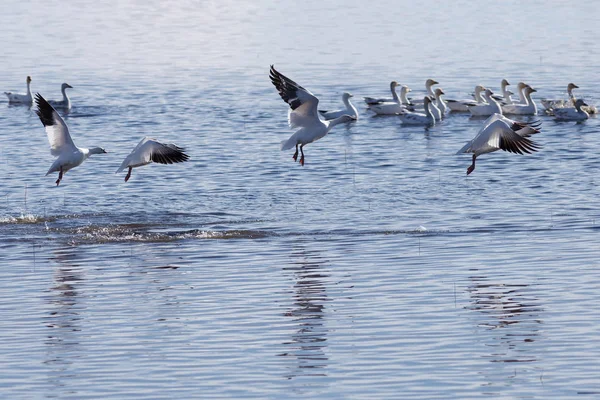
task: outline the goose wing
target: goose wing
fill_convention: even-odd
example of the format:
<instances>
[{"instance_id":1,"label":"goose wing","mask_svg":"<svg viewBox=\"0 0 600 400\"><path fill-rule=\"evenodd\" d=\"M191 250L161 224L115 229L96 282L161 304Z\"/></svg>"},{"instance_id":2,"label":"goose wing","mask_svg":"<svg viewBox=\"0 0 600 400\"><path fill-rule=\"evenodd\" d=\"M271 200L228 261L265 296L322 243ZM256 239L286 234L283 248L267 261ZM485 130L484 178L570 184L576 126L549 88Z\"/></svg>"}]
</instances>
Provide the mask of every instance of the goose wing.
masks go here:
<instances>
[{"instance_id":1,"label":"goose wing","mask_svg":"<svg viewBox=\"0 0 600 400\"><path fill-rule=\"evenodd\" d=\"M279 72L271 64L270 75L271 81L278 91L281 97L286 103L290 105L290 111L288 115L288 120L290 127L307 127L320 121L317 109L319 100L312 93L285 76Z\"/></svg>"},{"instance_id":2,"label":"goose wing","mask_svg":"<svg viewBox=\"0 0 600 400\"><path fill-rule=\"evenodd\" d=\"M51 148L51 154L57 156L63 152L77 149L69 133L68 127L62 118L50 104L38 93L35 96L35 100L37 107L36 112L45 128Z\"/></svg>"}]
</instances>

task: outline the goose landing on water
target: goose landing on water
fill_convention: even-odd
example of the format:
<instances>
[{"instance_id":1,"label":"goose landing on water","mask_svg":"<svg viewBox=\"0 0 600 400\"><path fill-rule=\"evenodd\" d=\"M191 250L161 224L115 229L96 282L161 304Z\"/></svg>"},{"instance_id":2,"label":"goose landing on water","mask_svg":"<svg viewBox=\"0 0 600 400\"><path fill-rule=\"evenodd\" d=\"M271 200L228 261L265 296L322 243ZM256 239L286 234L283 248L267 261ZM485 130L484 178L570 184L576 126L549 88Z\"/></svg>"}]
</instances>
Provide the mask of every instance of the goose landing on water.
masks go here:
<instances>
[{"instance_id":1,"label":"goose landing on water","mask_svg":"<svg viewBox=\"0 0 600 400\"><path fill-rule=\"evenodd\" d=\"M472 163L467 170L467 176L475 170L475 160L479 155L496 151L501 150L519 154L535 152L542 147L528 139L532 134L539 133L539 122L527 123L515 121L505 117L500 114L494 114L486 120L476 136L457 152L457 154L468 153L473 153Z\"/></svg>"},{"instance_id":2,"label":"goose landing on water","mask_svg":"<svg viewBox=\"0 0 600 400\"><path fill-rule=\"evenodd\" d=\"M320 119L317 111L319 100L313 94L279 72L271 65L269 78L278 91L280 96L290 107L288 114L288 122L291 128L301 128L293 134L290 138L281 142L281 150L287 150L295 147L296 150L293 156L295 162L298 156L298 150L300 150L301 156L299 161L300 165L304 165L305 159L303 148L305 145L313 142L327 135L331 128L338 124L355 120L350 115L344 115L329 121L324 121Z\"/></svg>"},{"instance_id":3,"label":"goose landing on water","mask_svg":"<svg viewBox=\"0 0 600 400\"><path fill-rule=\"evenodd\" d=\"M95 147L89 149L85 148L80 148L75 145L69 133L68 127L60 116L52 106L37 92L35 99L37 106L36 112L45 128L51 148L51 154L57 158L46 174L47 175L53 172L60 172L56 183L57 187L66 172L82 164L90 156L94 154L101 154L106 152L103 148Z\"/></svg>"}]
</instances>

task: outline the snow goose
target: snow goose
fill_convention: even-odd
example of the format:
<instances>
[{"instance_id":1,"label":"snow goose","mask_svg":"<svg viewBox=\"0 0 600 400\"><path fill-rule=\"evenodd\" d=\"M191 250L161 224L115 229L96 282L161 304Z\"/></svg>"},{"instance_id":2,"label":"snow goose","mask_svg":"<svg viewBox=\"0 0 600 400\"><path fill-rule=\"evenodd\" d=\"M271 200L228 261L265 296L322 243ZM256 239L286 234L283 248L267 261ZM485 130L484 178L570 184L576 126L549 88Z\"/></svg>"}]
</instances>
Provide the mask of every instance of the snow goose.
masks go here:
<instances>
[{"instance_id":1,"label":"snow goose","mask_svg":"<svg viewBox=\"0 0 600 400\"><path fill-rule=\"evenodd\" d=\"M358 112L356 108L350 101L350 98L354 96L346 91L342 96L342 100L346 108L342 110L329 111L319 110L320 115L326 120L331 120L339 117L343 115L348 115L352 117L356 120L358 120Z\"/></svg>"},{"instance_id":2,"label":"snow goose","mask_svg":"<svg viewBox=\"0 0 600 400\"><path fill-rule=\"evenodd\" d=\"M531 94L537 91L528 85L523 89L523 95L524 93L526 104L508 104L502 106L502 110L504 114L525 115L537 115L537 107L535 103L531 98Z\"/></svg>"},{"instance_id":3,"label":"snow goose","mask_svg":"<svg viewBox=\"0 0 600 400\"><path fill-rule=\"evenodd\" d=\"M484 92L483 96L487 103L474 105L475 106L468 106L468 109L471 113L471 115L476 117L483 116L489 116L495 114L495 113L502 114L502 109L499 103L492 97L493 93L491 90L486 88Z\"/></svg>"},{"instance_id":4,"label":"snow goose","mask_svg":"<svg viewBox=\"0 0 600 400\"><path fill-rule=\"evenodd\" d=\"M552 109L556 120L571 121L581 121L589 119L589 114L581 107L588 106L582 99L577 99L575 102L575 108L567 107Z\"/></svg>"},{"instance_id":5,"label":"snow goose","mask_svg":"<svg viewBox=\"0 0 600 400\"><path fill-rule=\"evenodd\" d=\"M429 96L428 97L430 98L430 102L428 106L430 111L434 118L436 122L441 121L443 115L441 111L437 106L435 102L435 99Z\"/></svg>"},{"instance_id":6,"label":"snow goose","mask_svg":"<svg viewBox=\"0 0 600 400\"><path fill-rule=\"evenodd\" d=\"M291 128L300 127L289 139L281 142L281 150L288 150L295 146L296 150L293 156L295 162L297 159L299 145L301 156L299 162L303 167L304 159L303 147L307 144L311 143L323 137L336 125L345 122L353 121L353 117L348 115L344 115L329 121L324 121L319 118L317 109L319 100L313 94L279 72L271 65L269 77L284 101L289 104L290 108L288 112L288 121Z\"/></svg>"},{"instance_id":7,"label":"snow goose","mask_svg":"<svg viewBox=\"0 0 600 400\"><path fill-rule=\"evenodd\" d=\"M390 89L393 97L391 98L379 98L367 97L363 97L364 100L367 105L371 105L388 102L399 102L398 96L396 92L396 87L398 86L398 82L393 80L390 84Z\"/></svg>"},{"instance_id":8,"label":"snow goose","mask_svg":"<svg viewBox=\"0 0 600 400\"><path fill-rule=\"evenodd\" d=\"M573 83L569 83L567 87L567 91L569 99L568 100L560 99L553 99L555 100L547 99L541 99L542 104L546 110L550 110L554 108L570 107L574 107L574 104L576 100L572 90L580 87Z\"/></svg>"},{"instance_id":9,"label":"snow goose","mask_svg":"<svg viewBox=\"0 0 600 400\"><path fill-rule=\"evenodd\" d=\"M501 82L501 91L502 95L494 95L493 97L499 102L503 105L509 104L513 104L513 99L512 101L511 95L514 94L507 87L511 84L505 79L504 78Z\"/></svg>"},{"instance_id":10,"label":"snow goose","mask_svg":"<svg viewBox=\"0 0 600 400\"><path fill-rule=\"evenodd\" d=\"M3 92L8 98L9 104L20 104L27 105L31 106L33 101L31 91L30 85L32 80L30 76L27 76L26 80L27 86L27 94L21 94L9 92Z\"/></svg>"},{"instance_id":11,"label":"snow goose","mask_svg":"<svg viewBox=\"0 0 600 400\"><path fill-rule=\"evenodd\" d=\"M482 104L486 101L482 98L481 93L486 89L481 85L477 85L475 88L475 92L474 94L475 100L469 99L457 100L447 99L445 100L449 109L454 112L469 112L468 106L474 106L478 104Z\"/></svg>"},{"instance_id":12,"label":"snow goose","mask_svg":"<svg viewBox=\"0 0 600 400\"><path fill-rule=\"evenodd\" d=\"M441 96L445 94L441 88L437 88L435 91L435 95L436 103L437 108L440 109L441 113L442 113L442 117L445 115L448 110L448 107L445 101Z\"/></svg>"},{"instance_id":13,"label":"snow goose","mask_svg":"<svg viewBox=\"0 0 600 400\"><path fill-rule=\"evenodd\" d=\"M94 154L101 154L106 152L103 148L95 147L89 149L85 148L80 148L75 145L69 133L68 127L60 116L52 106L37 92L35 99L37 106L36 112L45 128L51 149L51 154L57 158L48 171L46 176L53 172L60 172L56 184L58 186L64 174L71 169L80 165L90 156Z\"/></svg>"},{"instance_id":14,"label":"snow goose","mask_svg":"<svg viewBox=\"0 0 600 400\"><path fill-rule=\"evenodd\" d=\"M406 108L413 105L408 101L407 94L412 90L407 86L402 84L400 91L400 96L399 101L388 102L384 102L370 105L368 109L373 111L378 115L395 115L401 112Z\"/></svg>"},{"instance_id":15,"label":"snow goose","mask_svg":"<svg viewBox=\"0 0 600 400\"><path fill-rule=\"evenodd\" d=\"M435 125L435 119L430 110L431 100L429 96L424 96L423 103L425 107L425 113L411 112L405 110L399 114L402 124L409 125L424 125L428 126Z\"/></svg>"},{"instance_id":16,"label":"snow goose","mask_svg":"<svg viewBox=\"0 0 600 400\"><path fill-rule=\"evenodd\" d=\"M519 154L535 152L542 147L531 141L528 137L539 132L539 122L531 123L518 122L505 117L500 114L494 114L486 120L476 136L457 152L457 154L468 153L473 153L472 163L467 170L467 176L475 170L475 160L479 155L496 151L501 150Z\"/></svg>"},{"instance_id":17,"label":"snow goose","mask_svg":"<svg viewBox=\"0 0 600 400\"><path fill-rule=\"evenodd\" d=\"M61 86L62 97L63 96L62 100L54 100L56 101L49 100L48 102L55 108L59 108L69 110L71 109L71 102L66 92L66 89L71 88L73 87L67 83L63 83Z\"/></svg>"},{"instance_id":18,"label":"snow goose","mask_svg":"<svg viewBox=\"0 0 600 400\"><path fill-rule=\"evenodd\" d=\"M128 167L128 172L125 178L125 183L130 179L133 168L143 166L153 162L163 164L170 164L188 161L189 156L183 152L186 150L174 144L168 143L162 143L155 139L144 137L133 150L124 160L121 165L115 173L119 173Z\"/></svg>"}]
</instances>

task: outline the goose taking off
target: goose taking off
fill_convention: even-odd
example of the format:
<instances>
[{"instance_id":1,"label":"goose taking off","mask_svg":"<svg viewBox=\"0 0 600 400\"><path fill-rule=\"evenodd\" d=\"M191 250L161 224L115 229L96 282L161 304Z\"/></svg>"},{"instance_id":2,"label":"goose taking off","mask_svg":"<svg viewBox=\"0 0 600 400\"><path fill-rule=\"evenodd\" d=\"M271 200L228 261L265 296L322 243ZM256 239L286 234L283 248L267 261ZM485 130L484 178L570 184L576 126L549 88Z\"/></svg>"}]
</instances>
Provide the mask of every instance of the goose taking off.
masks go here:
<instances>
[{"instance_id":1,"label":"goose taking off","mask_svg":"<svg viewBox=\"0 0 600 400\"><path fill-rule=\"evenodd\" d=\"M319 110L320 115L326 120L331 120L339 117L343 115L348 115L352 117L356 120L358 120L358 112L356 108L350 101L350 98L354 96L346 91L342 96L342 100L346 108L342 110L329 111Z\"/></svg>"},{"instance_id":2,"label":"goose taking off","mask_svg":"<svg viewBox=\"0 0 600 400\"><path fill-rule=\"evenodd\" d=\"M461 149L456 154L469 153L473 153L472 163L467 170L467 176L475 170L475 160L479 155L496 151L501 150L519 154L536 152L541 147L530 140L529 136L539 132L539 122L527 123L515 121L505 117L500 114L494 114L486 120L476 136Z\"/></svg>"},{"instance_id":3,"label":"goose taking off","mask_svg":"<svg viewBox=\"0 0 600 400\"><path fill-rule=\"evenodd\" d=\"M144 137L133 150L125 159L121 165L115 173L119 173L128 167L128 172L125 178L125 183L130 179L133 168L143 166L153 162L163 164L170 164L188 161L189 156L184 153L185 149L181 148L174 144L168 144L162 143L152 138Z\"/></svg>"},{"instance_id":4,"label":"goose taking off","mask_svg":"<svg viewBox=\"0 0 600 400\"><path fill-rule=\"evenodd\" d=\"M62 100L49 100L48 102L55 108L62 108L60 109L70 110L72 105L70 99L66 93L66 89L70 88L74 88L72 86L67 83L63 83L61 86L61 92L63 97Z\"/></svg>"},{"instance_id":5,"label":"goose taking off","mask_svg":"<svg viewBox=\"0 0 600 400\"><path fill-rule=\"evenodd\" d=\"M296 150L293 156L294 161L297 161L299 147L301 155L299 162L303 167L304 163L304 156L303 147L307 144L311 143L325 136L337 124L354 120L354 118L348 115L344 115L329 121L324 121L319 118L317 109L319 100L313 94L279 72L271 65L269 78L278 91L281 97L290 107L288 114L288 122L291 128L300 127L288 140L281 141L281 150L288 150L295 146Z\"/></svg>"},{"instance_id":6,"label":"goose taking off","mask_svg":"<svg viewBox=\"0 0 600 400\"><path fill-rule=\"evenodd\" d=\"M27 90L26 94L21 94L9 92L3 92L8 98L9 104L21 104L31 106L33 102L30 85L32 80L30 76L27 76L26 81L27 86Z\"/></svg>"},{"instance_id":7,"label":"goose taking off","mask_svg":"<svg viewBox=\"0 0 600 400\"><path fill-rule=\"evenodd\" d=\"M85 148L80 148L75 145L69 133L68 127L60 116L52 106L37 92L35 99L37 106L36 112L45 128L51 148L51 154L57 158L46 174L47 175L53 172L60 172L56 184L58 186L64 174L69 170L80 165L90 156L94 154L101 154L106 152L103 148L95 147L89 149Z\"/></svg>"}]
</instances>

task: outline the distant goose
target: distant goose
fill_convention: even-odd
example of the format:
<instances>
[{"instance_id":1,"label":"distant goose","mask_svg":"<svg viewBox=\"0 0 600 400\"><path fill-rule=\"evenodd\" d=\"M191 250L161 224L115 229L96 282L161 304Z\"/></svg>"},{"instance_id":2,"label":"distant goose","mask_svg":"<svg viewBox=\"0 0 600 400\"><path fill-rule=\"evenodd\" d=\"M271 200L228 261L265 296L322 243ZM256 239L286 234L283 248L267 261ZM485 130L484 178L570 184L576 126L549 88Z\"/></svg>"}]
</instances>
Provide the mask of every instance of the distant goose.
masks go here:
<instances>
[{"instance_id":1,"label":"distant goose","mask_svg":"<svg viewBox=\"0 0 600 400\"><path fill-rule=\"evenodd\" d=\"M119 173L128 167L128 172L125 178L125 183L130 179L133 168L143 166L153 162L163 164L170 164L188 161L189 156L184 153L184 149L179 147L174 144L166 144L150 138L144 137L133 150L125 159L115 173Z\"/></svg>"},{"instance_id":2,"label":"distant goose","mask_svg":"<svg viewBox=\"0 0 600 400\"><path fill-rule=\"evenodd\" d=\"M32 80L30 76L27 76L26 80L27 86L27 94L21 94L9 92L3 92L8 98L9 104L20 104L27 105L31 106L33 102L30 85Z\"/></svg>"},{"instance_id":3,"label":"distant goose","mask_svg":"<svg viewBox=\"0 0 600 400\"><path fill-rule=\"evenodd\" d=\"M527 123L515 121L505 117L500 114L494 114L486 120L476 136L461 149L456 154L469 153L473 153L472 162L471 166L467 170L467 176L475 170L475 160L479 155L500 150L521 154L534 152L538 150L540 146L531 141L528 137L539 132L539 122L535 123Z\"/></svg>"},{"instance_id":4,"label":"distant goose","mask_svg":"<svg viewBox=\"0 0 600 400\"><path fill-rule=\"evenodd\" d=\"M431 98L425 95L423 102L425 109L425 113L412 112L405 110L400 114L399 114L402 124L409 125L421 125L430 126L435 125L435 119L431 112L429 107L431 103Z\"/></svg>"},{"instance_id":5,"label":"distant goose","mask_svg":"<svg viewBox=\"0 0 600 400\"><path fill-rule=\"evenodd\" d=\"M574 89L580 87L573 83L569 83L567 87L567 91L569 98L568 100L559 99L555 100L541 99L542 104L545 108L546 113L551 115L554 114L554 110L560 108L574 108L576 100L577 100L572 91ZM581 106L581 109L590 115L593 114L597 114L597 110L596 106L592 105Z\"/></svg>"},{"instance_id":6,"label":"distant goose","mask_svg":"<svg viewBox=\"0 0 600 400\"><path fill-rule=\"evenodd\" d=\"M474 98L476 99L469 99L457 100L447 99L445 100L450 111L457 112L469 112L469 108L467 107L485 103L485 101L480 94L486 89L482 85L478 85L475 87Z\"/></svg>"},{"instance_id":7,"label":"distant goose","mask_svg":"<svg viewBox=\"0 0 600 400\"><path fill-rule=\"evenodd\" d=\"M535 102L531 98L532 93L537 91L531 87L527 85L523 90L523 94L525 98L525 104L507 104L502 106L502 110L504 114L525 115L537 115L537 107Z\"/></svg>"},{"instance_id":8,"label":"distant goose","mask_svg":"<svg viewBox=\"0 0 600 400\"><path fill-rule=\"evenodd\" d=\"M374 112L378 115L395 115L399 113L404 111L404 109L412 105L408 99L407 94L412 90L407 86L402 84L400 91L400 96L398 101L383 102L375 104L370 105L368 109Z\"/></svg>"},{"instance_id":9,"label":"distant goose","mask_svg":"<svg viewBox=\"0 0 600 400\"><path fill-rule=\"evenodd\" d=\"M397 81L392 81L390 84L390 90L392 94L392 98L381 98L367 97L363 97L364 100L367 105L373 105L381 103L394 102L398 102L400 101L396 92L396 87L399 85Z\"/></svg>"},{"instance_id":10,"label":"distant goose","mask_svg":"<svg viewBox=\"0 0 600 400\"><path fill-rule=\"evenodd\" d=\"M281 150L287 150L295 147L296 151L293 156L295 162L298 156L298 146L300 149L301 156L299 161L300 165L304 166L304 156L303 147L307 144L311 143L325 136L337 124L354 120L354 118L348 115L344 115L329 121L320 120L317 109L319 100L313 94L279 72L277 72L272 64L269 77L284 101L290 105L290 111L288 111L288 121L291 128L300 127L289 139L281 142Z\"/></svg>"},{"instance_id":11,"label":"distant goose","mask_svg":"<svg viewBox=\"0 0 600 400\"><path fill-rule=\"evenodd\" d=\"M588 105L581 99L576 99L574 108L568 107L552 109L556 120L571 121L583 121L589 119L589 114L582 108Z\"/></svg>"},{"instance_id":12,"label":"distant goose","mask_svg":"<svg viewBox=\"0 0 600 400\"><path fill-rule=\"evenodd\" d=\"M495 99L503 105L509 104L513 104L513 100L512 100L511 96L513 93L507 88L510 84L506 79L502 79L501 84L501 91L502 95L493 95L494 99Z\"/></svg>"},{"instance_id":13,"label":"distant goose","mask_svg":"<svg viewBox=\"0 0 600 400\"><path fill-rule=\"evenodd\" d=\"M502 114L502 109L499 103L492 97L493 93L490 89L485 89L483 96L486 102L487 103L474 105L472 106L468 106L468 109L472 116L489 116L495 114L495 113Z\"/></svg>"},{"instance_id":14,"label":"distant goose","mask_svg":"<svg viewBox=\"0 0 600 400\"><path fill-rule=\"evenodd\" d=\"M527 103L527 99L524 93L524 89L529 86L523 82L519 82L517 85L517 93L519 97L519 102L517 103L512 102L514 103L512 104L519 104L526 105Z\"/></svg>"},{"instance_id":15,"label":"distant goose","mask_svg":"<svg viewBox=\"0 0 600 400\"><path fill-rule=\"evenodd\" d=\"M438 122L443 118L443 114L439 107L436 105L435 98L429 96L430 100L430 102L428 105L429 110L437 123Z\"/></svg>"},{"instance_id":16,"label":"distant goose","mask_svg":"<svg viewBox=\"0 0 600 400\"><path fill-rule=\"evenodd\" d=\"M541 99L542 104L546 110L550 110L554 108L573 107L576 100L572 90L580 87L573 83L569 83L567 87L567 92L569 99L566 100L562 99L553 99L555 100L547 99Z\"/></svg>"},{"instance_id":17,"label":"distant goose","mask_svg":"<svg viewBox=\"0 0 600 400\"><path fill-rule=\"evenodd\" d=\"M63 96L62 100L50 100L48 101L53 107L58 108L67 109L65 110L70 110L72 105L70 99L66 93L66 89L71 88L73 87L67 83L63 83L61 86L62 97Z\"/></svg>"},{"instance_id":18,"label":"distant goose","mask_svg":"<svg viewBox=\"0 0 600 400\"><path fill-rule=\"evenodd\" d=\"M319 110L320 115L326 120L331 120L342 116L343 115L348 115L352 117L356 120L358 120L358 112L356 108L350 101L350 98L354 96L346 91L342 96L342 100L346 108L342 110L329 111Z\"/></svg>"},{"instance_id":19,"label":"distant goose","mask_svg":"<svg viewBox=\"0 0 600 400\"><path fill-rule=\"evenodd\" d=\"M46 175L55 172L60 172L56 184L58 186L64 174L71 169L80 165L90 156L94 154L101 154L106 152L103 148L95 147L89 149L77 147L72 140L67 126L63 120L53 107L37 92L35 99L37 106L36 112L45 128L51 148L51 154L57 158L48 171Z\"/></svg>"}]
</instances>

